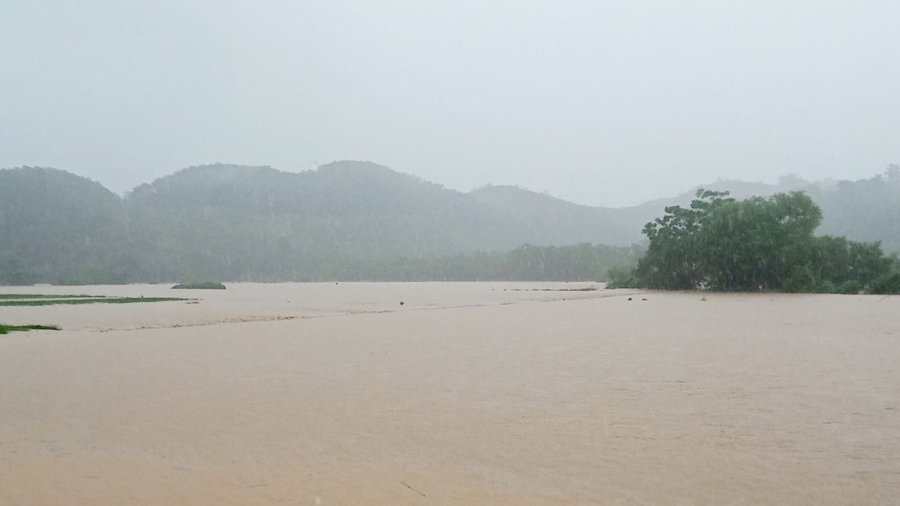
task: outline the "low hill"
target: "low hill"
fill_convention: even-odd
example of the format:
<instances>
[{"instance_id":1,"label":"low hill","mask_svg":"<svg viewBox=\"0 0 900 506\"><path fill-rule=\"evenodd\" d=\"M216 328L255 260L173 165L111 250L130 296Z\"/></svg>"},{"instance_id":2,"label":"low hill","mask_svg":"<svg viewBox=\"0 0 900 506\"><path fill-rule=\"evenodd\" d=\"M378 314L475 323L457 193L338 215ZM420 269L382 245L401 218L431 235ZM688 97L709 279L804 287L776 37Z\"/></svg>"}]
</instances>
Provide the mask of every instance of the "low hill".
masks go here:
<instances>
[{"instance_id":1,"label":"low hill","mask_svg":"<svg viewBox=\"0 0 900 506\"><path fill-rule=\"evenodd\" d=\"M314 171L298 173L281 172L267 167L219 165L188 168L135 189L125 199L126 208L144 233L139 237L145 270L140 277L161 280L180 279L189 275L206 279L222 279L227 273L239 272L248 279L304 279L311 272L330 268L339 261L347 264L381 262L403 257L435 257L478 251L508 251L524 244L540 246L598 243L627 244L625 231L608 222L592 208L553 199L547 206L540 197L527 202L498 201L496 193L487 189L465 195L370 162L343 161L325 165Z\"/></svg>"},{"instance_id":2,"label":"low hill","mask_svg":"<svg viewBox=\"0 0 900 506\"><path fill-rule=\"evenodd\" d=\"M22 284L51 281L62 284L90 283L98 279L120 282L125 280L127 231L128 222L124 216L121 199L98 183L64 171L46 168L25 167L16 169L0 170L0 284Z\"/></svg>"},{"instance_id":3,"label":"low hill","mask_svg":"<svg viewBox=\"0 0 900 506\"><path fill-rule=\"evenodd\" d=\"M473 199L498 211L514 222L516 229L521 237L528 238L533 244L548 245L574 244L588 242L625 246L635 242L635 235L615 219L612 209L579 205L544 194L537 193L514 186L493 186L493 185L474 190L468 194Z\"/></svg>"},{"instance_id":4,"label":"low hill","mask_svg":"<svg viewBox=\"0 0 900 506\"><path fill-rule=\"evenodd\" d=\"M815 202L822 208L824 219L818 233L844 236L855 241L881 241L886 252L900 253L900 167L892 164L884 173L868 179L853 181L841 181L827 185L817 185L807 188L808 192Z\"/></svg>"}]
</instances>

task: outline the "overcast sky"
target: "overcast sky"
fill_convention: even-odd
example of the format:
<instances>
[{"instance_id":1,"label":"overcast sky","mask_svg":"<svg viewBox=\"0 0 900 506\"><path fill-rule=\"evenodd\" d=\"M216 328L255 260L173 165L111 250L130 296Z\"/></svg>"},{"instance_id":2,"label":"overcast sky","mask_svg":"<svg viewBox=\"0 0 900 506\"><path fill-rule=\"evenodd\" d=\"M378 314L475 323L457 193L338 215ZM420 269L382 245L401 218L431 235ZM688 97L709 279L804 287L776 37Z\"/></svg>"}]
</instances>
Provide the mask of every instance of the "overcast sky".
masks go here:
<instances>
[{"instance_id":1,"label":"overcast sky","mask_svg":"<svg viewBox=\"0 0 900 506\"><path fill-rule=\"evenodd\" d=\"M487 184L514 184L584 204L614 206L633 204L723 177L772 182L790 172L810 179L869 177L900 161L900 2L894 1L543 1L365 1L79 0L5 0L0 7L0 167L52 166L92 178L120 193L188 166L218 162L271 166L295 172L340 159L370 160L463 191Z\"/></svg>"}]
</instances>

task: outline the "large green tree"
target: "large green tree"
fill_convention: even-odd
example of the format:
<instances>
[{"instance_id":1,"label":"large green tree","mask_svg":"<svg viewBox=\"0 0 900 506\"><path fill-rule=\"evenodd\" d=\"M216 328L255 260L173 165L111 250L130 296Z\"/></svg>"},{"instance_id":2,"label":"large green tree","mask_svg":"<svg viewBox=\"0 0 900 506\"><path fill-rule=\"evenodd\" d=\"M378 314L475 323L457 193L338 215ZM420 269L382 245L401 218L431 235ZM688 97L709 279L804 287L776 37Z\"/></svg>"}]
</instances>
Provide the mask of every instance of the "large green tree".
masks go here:
<instances>
[{"instance_id":1,"label":"large green tree","mask_svg":"<svg viewBox=\"0 0 900 506\"><path fill-rule=\"evenodd\" d=\"M634 273L638 285L652 288L686 290L702 288L727 291L781 290L794 291L834 291L840 286L845 291L860 290L890 270L890 260L885 258L878 243L859 243L836 237L817 237L812 235L822 220L822 212L805 193L797 192L775 195L767 198L755 197L740 201L728 197L728 193L699 190L689 209L678 206L666 207L664 216L646 225L643 231L651 242Z\"/></svg>"}]
</instances>

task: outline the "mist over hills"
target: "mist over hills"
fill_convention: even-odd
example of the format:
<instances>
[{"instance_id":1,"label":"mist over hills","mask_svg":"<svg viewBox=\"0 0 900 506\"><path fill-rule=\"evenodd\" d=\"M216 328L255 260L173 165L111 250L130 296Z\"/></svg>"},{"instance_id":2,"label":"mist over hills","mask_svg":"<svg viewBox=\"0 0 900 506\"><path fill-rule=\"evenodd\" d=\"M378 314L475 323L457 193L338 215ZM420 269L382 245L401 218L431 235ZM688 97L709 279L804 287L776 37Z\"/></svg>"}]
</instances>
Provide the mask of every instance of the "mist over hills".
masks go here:
<instances>
[{"instance_id":1,"label":"mist over hills","mask_svg":"<svg viewBox=\"0 0 900 506\"><path fill-rule=\"evenodd\" d=\"M290 174L267 167L216 165L192 167L139 186L121 198L94 181L57 169L25 168L0 170L0 284L161 282L208 279L236 281L403 279L601 279L608 268L632 261L638 256L642 225L660 215L666 205L690 203L692 192L627 208L590 207L510 186L488 186L464 194L369 162L342 161L325 165L314 171ZM861 181L824 184L784 177L778 185L721 181L704 188L729 190L738 198L798 189L806 190L823 209L825 219L821 231L864 241L883 240L888 251L900 249L900 172L893 166L884 175Z\"/></svg>"}]
</instances>

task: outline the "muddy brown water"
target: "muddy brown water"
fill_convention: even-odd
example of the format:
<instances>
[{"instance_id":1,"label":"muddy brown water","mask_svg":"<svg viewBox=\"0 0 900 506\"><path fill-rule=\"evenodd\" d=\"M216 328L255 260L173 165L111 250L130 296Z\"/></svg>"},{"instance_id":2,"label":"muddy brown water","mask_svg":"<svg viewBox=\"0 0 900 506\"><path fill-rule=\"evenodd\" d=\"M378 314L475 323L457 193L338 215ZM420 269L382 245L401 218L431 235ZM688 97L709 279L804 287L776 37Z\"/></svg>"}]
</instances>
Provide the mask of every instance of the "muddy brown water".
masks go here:
<instances>
[{"instance_id":1,"label":"muddy brown water","mask_svg":"<svg viewBox=\"0 0 900 506\"><path fill-rule=\"evenodd\" d=\"M900 505L900 297L793 295L731 295L611 291L565 291L591 284L485 283L332 283L328 284L234 284L224 291L174 291L165 286L1 288L0 293L60 293L196 297L194 302L0 308L0 322L58 324L64 331L0 335L0 505L244 505L248 504L331 505Z\"/></svg>"}]
</instances>

